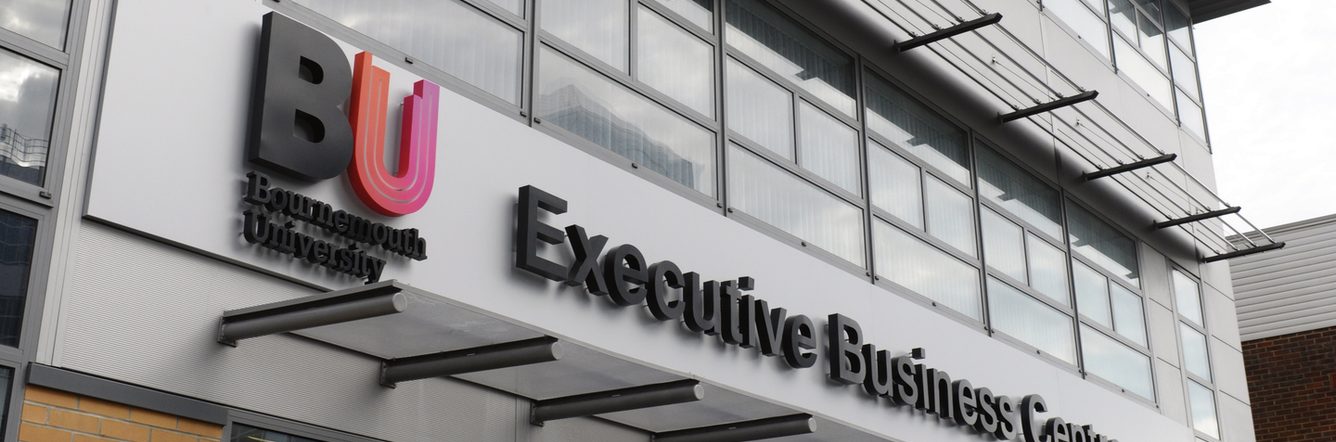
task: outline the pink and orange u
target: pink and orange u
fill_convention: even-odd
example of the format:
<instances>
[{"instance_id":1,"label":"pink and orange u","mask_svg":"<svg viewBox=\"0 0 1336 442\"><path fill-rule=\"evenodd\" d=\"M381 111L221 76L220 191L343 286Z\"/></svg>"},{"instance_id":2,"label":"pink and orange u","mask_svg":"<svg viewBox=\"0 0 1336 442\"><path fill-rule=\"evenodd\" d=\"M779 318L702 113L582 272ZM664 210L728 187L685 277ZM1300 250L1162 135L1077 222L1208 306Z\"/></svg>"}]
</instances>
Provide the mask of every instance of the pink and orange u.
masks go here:
<instances>
[{"instance_id":1,"label":"pink and orange u","mask_svg":"<svg viewBox=\"0 0 1336 442\"><path fill-rule=\"evenodd\" d=\"M420 210L430 196L434 183L440 89L438 85L425 80L415 82L413 94L403 98L398 168L392 173L385 161L387 114L390 73L372 64L372 53L362 52L355 56L352 96L349 108L349 118L355 139L353 160L349 166L348 174L354 191L363 202L378 213L389 216L401 216Z\"/></svg>"}]
</instances>

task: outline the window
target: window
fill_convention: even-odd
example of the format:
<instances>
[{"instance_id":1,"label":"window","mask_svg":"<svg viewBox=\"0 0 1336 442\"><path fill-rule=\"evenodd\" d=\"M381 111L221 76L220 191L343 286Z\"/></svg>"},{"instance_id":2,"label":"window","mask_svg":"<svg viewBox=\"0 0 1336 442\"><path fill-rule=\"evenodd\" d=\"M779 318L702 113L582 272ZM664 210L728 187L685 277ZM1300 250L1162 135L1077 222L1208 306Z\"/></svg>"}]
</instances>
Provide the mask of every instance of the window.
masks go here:
<instances>
[{"instance_id":1,"label":"window","mask_svg":"<svg viewBox=\"0 0 1336 442\"><path fill-rule=\"evenodd\" d=\"M880 138L879 142L905 149L911 155L942 171L944 176L969 186L970 172L968 138L965 132L893 87L887 82L869 74L867 78L867 127L870 132Z\"/></svg>"},{"instance_id":2,"label":"window","mask_svg":"<svg viewBox=\"0 0 1336 442\"><path fill-rule=\"evenodd\" d=\"M1188 399L1193 428L1200 433L1218 439L1220 438L1215 405L1214 384L1209 347L1210 335L1207 331L1208 324L1204 321L1200 288L1200 283L1193 277L1178 268L1171 268L1171 283L1178 320L1182 360L1183 378L1188 390Z\"/></svg>"},{"instance_id":3,"label":"window","mask_svg":"<svg viewBox=\"0 0 1336 442\"><path fill-rule=\"evenodd\" d=\"M1199 294L1199 286L1193 279L1177 269L1171 270L1172 288L1179 315L1197 325L1203 325L1203 316Z\"/></svg>"},{"instance_id":4,"label":"window","mask_svg":"<svg viewBox=\"0 0 1336 442\"><path fill-rule=\"evenodd\" d=\"M15 347L19 345L27 296L37 228L36 220L0 209L0 345Z\"/></svg>"},{"instance_id":5,"label":"window","mask_svg":"<svg viewBox=\"0 0 1336 442\"><path fill-rule=\"evenodd\" d=\"M714 72L713 47L654 12L642 6L638 8L637 16L638 36L636 40L636 76L646 84L707 117L713 118L715 113Z\"/></svg>"},{"instance_id":6,"label":"window","mask_svg":"<svg viewBox=\"0 0 1336 442\"><path fill-rule=\"evenodd\" d=\"M1135 242L1076 204L1068 204L1068 233L1070 245L1073 251L1133 286L1139 286L1139 268Z\"/></svg>"},{"instance_id":7,"label":"window","mask_svg":"<svg viewBox=\"0 0 1336 442\"><path fill-rule=\"evenodd\" d=\"M317 440L248 426L243 424L233 423L231 442L322 442Z\"/></svg>"},{"instance_id":8,"label":"window","mask_svg":"<svg viewBox=\"0 0 1336 442\"><path fill-rule=\"evenodd\" d=\"M1154 388L1152 378L1150 357L1127 346L1091 327L1082 324L1081 332L1083 361L1087 371L1116 385L1148 400L1154 400Z\"/></svg>"},{"instance_id":9,"label":"window","mask_svg":"<svg viewBox=\"0 0 1336 442\"><path fill-rule=\"evenodd\" d=\"M856 108L854 94L854 59L764 2L743 0L730 0L725 3L726 21L725 42L732 48L848 116L854 117Z\"/></svg>"},{"instance_id":10,"label":"window","mask_svg":"<svg viewBox=\"0 0 1336 442\"><path fill-rule=\"evenodd\" d=\"M541 119L542 124L561 128L570 133L618 154L687 187L712 197L715 193L715 138L713 133L645 98L549 48L543 46L538 57L537 90L535 100L535 116Z\"/></svg>"},{"instance_id":11,"label":"window","mask_svg":"<svg viewBox=\"0 0 1336 442\"><path fill-rule=\"evenodd\" d=\"M520 31L458 0L423 2L408 0L390 0L371 2L351 0L296 0L300 4L374 39L378 40L505 101L516 105L520 104L520 88L523 36Z\"/></svg>"},{"instance_id":12,"label":"window","mask_svg":"<svg viewBox=\"0 0 1336 442\"><path fill-rule=\"evenodd\" d=\"M1100 53L1105 59L1109 58L1109 36L1104 17L1104 5L1090 0L1047 0L1042 3L1045 8L1050 11L1075 31L1078 37L1084 40Z\"/></svg>"},{"instance_id":13,"label":"window","mask_svg":"<svg viewBox=\"0 0 1336 442\"><path fill-rule=\"evenodd\" d=\"M874 141L869 141L868 148L870 200L874 208L882 210L916 228L923 229L923 199L920 168L911 162L893 152L887 147Z\"/></svg>"},{"instance_id":14,"label":"window","mask_svg":"<svg viewBox=\"0 0 1336 442\"><path fill-rule=\"evenodd\" d=\"M987 284L992 324L992 328L1024 342L1048 354L1073 365L1077 364L1076 357L1075 340L1070 317L1040 301L994 278L989 278Z\"/></svg>"},{"instance_id":15,"label":"window","mask_svg":"<svg viewBox=\"0 0 1336 442\"><path fill-rule=\"evenodd\" d=\"M978 270L962 261L926 243L912 235L886 222L876 221L873 232L877 274L900 286L906 288L975 320L982 320Z\"/></svg>"},{"instance_id":16,"label":"window","mask_svg":"<svg viewBox=\"0 0 1336 442\"><path fill-rule=\"evenodd\" d=\"M993 203L999 208L1013 215L1054 239L1062 238L1060 199L1057 190L1002 157L991 149L977 149L979 193L984 199Z\"/></svg>"},{"instance_id":17,"label":"window","mask_svg":"<svg viewBox=\"0 0 1336 442\"><path fill-rule=\"evenodd\" d=\"M6 1L0 2L0 27L59 50L63 50L68 26L69 15L71 6L69 1L54 0L56 1Z\"/></svg>"},{"instance_id":18,"label":"window","mask_svg":"<svg viewBox=\"0 0 1336 442\"><path fill-rule=\"evenodd\" d=\"M0 175L36 186L44 185L48 161L53 120L55 114L57 85L60 75L57 69L37 62L11 51L0 48Z\"/></svg>"},{"instance_id":19,"label":"window","mask_svg":"<svg viewBox=\"0 0 1336 442\"><path fill-rule=\"evenodd\" d=\"M620 71L627 72L629 35L628 4L627 0L539 0L539 27L561 40Z\"/></svg>"},{"instance_id":20,"label":"window","mask_svg":"<svg viewBox=\"0 0 1336 442\"><path fill-rule=\"evenodd\" d=\"M858 134L856 130L814 106L803 100L799 106L799 124L798 163L822 178L855 195L861 195L861 189Z\"/></svg>"},{"instance_id":21,"label":"window","mask_svg":"<svg viewBox=\"0 0 1336 442\"><path fill-rule=\"evenodd\" d=\"M978 148L978 186L985 208L981 214L985 261L989 267L1010 278L1012 283L1025 285L1035 290L1040 295L1062 306L1070 306L1067 270L1067 257L1059 239L1062 235L1060 199L1056 190L988 148Z\"/></svg>"},{"instance_id":22,"label":"window","mask_svg":"<svg viewBox=\"0 0 1336 442\"><path fill-rule=\"evenodd\" d=\"M713 13L715 2L714 0L654 0L658 3L663 5L673 12L685 18L694 25L708 32L713 30Z\"/></svg>"},{"instance_id":23,"label":"window","mask_svg":"<svg viewBox=\"0 0 1336 442\"><path fill-rule=\"evenodd\" d=\"M793 97L787 90L737 61L730 58L727 62L725 71L727 94L725 100L727 121L729 128L751 141L783 158L791 160L796 160L794 133Z\"/></svg>"},{"instance_id":24,"label":"window","mask_svg":"<svg viewBox=\"0 0 1336 442\"><path fill-rule=\"evenodd\" d=\"M1192 381L1188 381L1188 397L1191 414L1192 426L1195 430L1217 439L1220 437L1214 395L1213 391L1209 388Z\"/></svg>"}]
</instances>

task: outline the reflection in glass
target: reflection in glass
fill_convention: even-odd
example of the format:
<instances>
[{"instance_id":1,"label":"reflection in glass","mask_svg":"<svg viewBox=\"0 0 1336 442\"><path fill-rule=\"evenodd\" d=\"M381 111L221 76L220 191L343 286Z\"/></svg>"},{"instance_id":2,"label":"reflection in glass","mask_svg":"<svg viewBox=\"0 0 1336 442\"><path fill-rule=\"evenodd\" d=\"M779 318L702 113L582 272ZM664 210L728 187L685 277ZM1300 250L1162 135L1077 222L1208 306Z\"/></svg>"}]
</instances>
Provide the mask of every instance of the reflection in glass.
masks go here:
<instances>
[{"instance_id":1,"label":"reflection in glass","mask_svg":"<svg viewBox=\"0 0 1336 442\"><path fill-rule=\"evenodd\" d=\"M874 222L874 248L876 271L878 275L976 320L981 318L978 270L927 244L907 233L885 222Z\"/></svg>"},{"instance_id":2,"label":"reflection in glass","mask_svg":"<svg viewBox=\"0 0 1336 442\"><path fill-rule=\"evenodd\" d=\"M1086 0L1090 7L1083 6L1080 0L1046 0L1044 4L1044 8L1057 16L1060 20L1077 33L1079 37L1087 42L1106 58L1109 56L1108 39L1109 35L1102 17L1103 5L1097 5L1095 0Z\"/></svg>"},{"instance_id":3,"label":"reflection in glass","mask_svg":"<svg viewBox=\"0 0 1336 442\"><path fill-rule=\"evenodd\" d=\"M1057 191L990 149L977 149L979 191L981 196L997 205L1055 239L1062 238L1060 199Z\"/></svg>"},{"instance_id":4,"label":"reflection in glass","mask_svg":"<svg viewBox=\"0 0 1336 442\"><path fill-rule=\"evenodd\" d=\"M711 196L715 193L715 160L714 137L711 132L636 94L556 52L544 47L540 52L535 116L541 118L543 124L558 127L608 149L679 183Z\"/></svg>"},{"instance_id":5,"label":"reflection in glass","mask_svg":"<svg viewBox=\"0 0 1336 442\"><path fill-rule=\"evenodd\" d=\"M422 2L411 0L386 0L371 2L352 0L296 0L301 4L344 25L394 48L513 104L519 104L522 48L522 34L517 30L457 0Z\"/></svg>"},{"instance_id":6,"label":"reflection in glass","mask_svg":"<svg viewBox=\"0 0 1336 442\"><path fill-rule=\"evenodd\" d=\"M868 74L867 88L868 124L869 129L944 172L951 178L966 186L970 183L968 142L965 132L877 77Z\"/></svg>"},{"instance_id":7,"label":"reflection in glass","mask_svg":"<svg viewBox=\"0 0 1336 442\"><path fill-rule=\"evenodd\" d=\"M713 118L715 112L713 80L714 71L712 47L659 15L642 6L638 11L638 32L636 56L637 67L636 76L646 84L708 117Z\"/></svg>"},{"instance_id":8,"label":"reflection in glass","mask_svg":"<svg viewBox=\"0 0 1336 442\"><path fill-rule=\"evenodd\" d=\"M1120 32L1123 36L1135 41L1137 34L1137 27L1136 20L1137 12L1129 0L1109 0L1108 5L1109 15L1113 28Z\"/></svg>"},{"instance_id":9,"label":"reflection in glass","mask_svg":"<svg viewBox=\"0 0 1336 442\"><path fill-rule=\"evenodd\" d=\"M1198 325L1203 325L1203 316L1199 292L1199 287L1196 282L1185 274L1175 269L1172 272L1171 282L1173 291L1175 296L1175 302L1179 315Z\"/></svg>"},{"instance_id":10,"label":"reflection in glass","mask_svg":"<svg viewBox=\"0 0 1336 442\"><path fill-rule=\"evenodd\" d=\"M539 24L541 29L621 71L627 70L629 24L627 0L540 0Z\"/></svg>"},{"instance_id":11,"label":"reflection in glass","mask_svg":"<svg viewBox=\"0 0 1336 442\"><path fill-rule=\"evenodd\" d=\"M18 347L22 323L37 225L35 220L0 210L0 345Z\"/></svg>"},{"instance_id":12,"label":"reflection in glass","mask_svg":"<svg viewBox=\"0 0 1336 442\"><path fill-rule=\"evenodd\" d=\"M0 0L0 27L49 46L63 51L70 7L70 0Z\"/></svg>"},{"instance_id":13,"label":"reflection in glass","mask_svg":"<svg viewBox=\"0 0 1336 442\"><path fill-rule=\"evenodd\" d=\"M872 205L888 212L903 221L921 229L923 228L923 208L920 169L912 163L899 156L877 142L869 140L869 183Z\"/></svg>"},{"instance_id":14,"label":"reflection in glass","mask_svg":"<svg viewBox=\"0 0 1336 442\"><path fill-rule=\"evenodd\" d=\"M1169 35L1170 39L1177 43L1184 48L1191 50L1192 46L1191 38L1190 23L1186 15L1173 5L1169 5L1165 10L1165 27Z\"/></svg>"},{"instance_id":15,"label":"reflection in glass","mask_svg":"<svg viewBox=\"0 0 1336 442\"><path fill-rule=\"evenodd\" d=\"M733 144L729 151L728 162L728 188L730 204L745 213L859 266L865 265L862 211Z\"/></svg>"},{"instance_id":16,"label":"reflection in glass","mask_svg":"<svg viewBox=\"0 0 1336 442\"><path fill-rule=\"evenodd\" d=\"M974 203L969 197L933 176L927 176L924 181L925 189L927 228L928 233L970 256L976 256L975 232L973 211Z\"/></svg>"},{"instance_id":17,"label":"reflection in glass","mask_svg":"<svg viewBox=\"0 0 1336 442\"><path fill-rule=\"evenodd\" d=\"M59 74L57 70L0 48L0 174L26 183L41 186L44 180L48 157L51 129Z\"/></svg>"},{"instance_id":18,"label":"reflection in glass","mask_svg":"<svg viewBox=\"0 0 1336 442\"><path fill-rule=\"evenodd\" d=\"M1111 318L1111 308L1108 295L1108 281L1106 277L1076 260L1072 260L1074 283L1076 294L1078 311L1083 315L1106 327L1114 327Z\"/></svg>"},{"instance_id":19,"label":"reflection in glass","mask_svg":"<svg viewBox=\"0 0 1336 442\"><path fill-rule=\"evenodd\" d=\"M1068 290L1066 264L1066 256L1063 251L1034 235L1027 232L1026 236L1030 275L1030 285L1040 293L1064 305L1070 305Z\"/></svg>"},{"instance_id":20,"label":"reflection in glass","mask_svg":"<svg viewBox=\"0 0 1336 442\"><path fill-rule=\"evenodd\" d=\"M739 134L786 159L794 160L794 138L792 102L792 94L749 68L729 58L726 64L726 89L725 107L728 127Z\"/></svg>"},{"instance_id":21,"label":"reflection in glass","mask_svg":"<svg viewBox=\"0 0 1336 442\"><path fill-rule=\"evenodd\" d=\"M237 423L233 423L232 436L232 442L321 442L317 440L266 430L260 429Z\"/></svg>"},{"instance_id":22,"label":"reflection in glass","mask_svg":"<svg viewBox=\"0 0 1336 442\"><path fill-rule=\"evenodd\" d=\"M1139 270L1136 243L1076 204L1068 204L1068 233L1072 250L1135 286L1139 286Z\"/></svg>"},{"instance_id":23,"label":"reflection in glass","mask_svg":"<svg viewBox=\"0 0 1336 442\"><path fill-rule=\"evenodd\" d=\"M1205 141L1206 135L1205 119L1202 108L1192 101L1183 93L1181 89L1177 89L1176 95L1179 105L1178 113L1181 126Z\"/></svg>"},{"instance_id":24,"label":"reflection in glass","mask_svg":"<svg viewBox=\"0 0 1336 442\"><path fill-rule=\"evenodd\" d=\"M1115 39L1115 51L1118 70L1125 74L1159 104L1167 109L1172 108L1172 93L1169 79L1159 70L1142 56L1140 52L1136 50L1121 39Z\"/></svg>"},{"instance_id":25,"label":"reflection in glass","mask_svg":"<svg viewBox=\"0 0 1336 442\"><path fill-rule=\"evenodd\" d=\"M1076 353L1071 318L1014 288L990 277L987 282L990 316L993 328L1071 364L1076 364L1075 357Z\"/></svg>"},{"instance_id":26,"label":"reflection in glass","mask_svg":"<svg viewBox=\"0 0 1336 442\"><path fill-rule=\"evenodd\" d=\"M749 0L729 0L726 4L727 30L724 37L727 44L784 78L796 84L850 117L855 115L853 59L764 2Z\"/></svg>"},{"instance_id":27,"label":"reflection in glass","mask_svg":"<svg viewBox=\"0 0 1336 442\"><path fill-rule=\"evenodd\" d=\"M1206 336L1185 324L1179 323L1182 342L1182 347L1184 362L1184 367L1191 373L1205 380L1210 380L1211 376L1209 359Z\"/></svg>"},{"instance_id":28,"label":"reflection in glass","mask_svg":"<svg viewBox=\"0 0 1336 442\"><path fill-rule=\"evenodd\" d=\"M1198 80L1195 62L1190 59L1182 50L1175 46L1171 46L1169 52L1171 56L1173 75L1175 82L1181 90L1188 93L1195 98L1198 96Z\"/></svg>"},{"instance_id":29,"label":"reflection in glass","mask_svg":"<svg viewBox=\"0 0 1336 442\"><path fill-rule=\"evenodd\" d=\"M1028 283L1023 240L1023 232L1021 228L990 209L983 208L981 214L983 241L985 262L991 267L998 270L1019 282Z\"/></svg>"},{"instance_id":30,"label":"reflection in glass","mask_svg":"<svg viewBox=\"0 0 1336 442\"><path fill-rule=\"evenodd\" d=\"M1188 395L1193 428L1214 438L1219 438L1219 429L1213 392L1208 388L1189 380L1188 385Z\"/></svg>"},{"instance_id":31,"label":"reflection in glass","mask_svg":"<svg viewBox=\"0 0 1336 442\"><path fill-rule=\"evenodd\" d=\"M714 0L655 0L660 4L664 5L670 10L680 15L693 24L707 31L713 30L713 18Z\"/></svg>"},{"instance_id":32,"label":"reflection in glass","mask_svg":"<svg viewBox=\"0 0 1336 442\"><path fill-rule=\"evenodd\" d=\"M1147 345L1147 339L1145 329L1145 320L1143 312L1143 306L1141 297L1117 284L1112 284L1111 297L1114 321L1114 330L1119 334L1143 346Z\"/></svg>"},{"instance_id":33,"label":"reflection in glass","mask_svg":"<svg viewBox=\"0 0 1336 442\"><path fill-rule=\"evenodd\" d=\"M1147 356L1130 348L1094 329L1085 325L1081 326L1082 356L1086 370L1131 392L1150 400L1154 400L1154 391L1151 370L1151 361Z\"/></svg>"},{"instance_id":34,"label":"reflection in glass","mask_svg":"<svg viewBox=\"0 0 1336 442\"><path fill-rule=\"evenodd\" d=\"M856 195L862 195L859 176L859 147L857 131L804 100L799 100L799 164L804 168Z\"/></svg>"},{"instance_id":35,"label":"reflection in glass","mask_svg":"<svg viewBox=\"0 0 1336 442\"><path fill-rule=\"evenodd\" d=\"M1142 14L1138 14L1139 45L1142 52L1155 63L1162 68L1167 68L1167 64L1165 52L1165 40L1163 32L1159 27L1148 20L1146 15Z\"/></svg>"}]
</instances>

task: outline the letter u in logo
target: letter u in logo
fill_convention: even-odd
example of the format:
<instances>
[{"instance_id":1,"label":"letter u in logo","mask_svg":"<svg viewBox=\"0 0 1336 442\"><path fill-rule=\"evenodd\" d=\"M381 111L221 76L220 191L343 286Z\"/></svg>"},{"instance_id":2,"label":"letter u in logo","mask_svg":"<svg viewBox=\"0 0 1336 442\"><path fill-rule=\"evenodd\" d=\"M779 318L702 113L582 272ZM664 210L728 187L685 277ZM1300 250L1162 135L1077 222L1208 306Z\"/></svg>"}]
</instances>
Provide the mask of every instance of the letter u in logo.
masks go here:
<instances>
[{"instance_id":1,"label":"letter u in logo","mask_svg":"<svg viewBox=\"0 0 1336 442\"><path fill-rule=\"evenodd\" d=\"M420 210L430 196L434 182L439 102L439 86L426 80L417 81L414 85L414 94L404 97L397 172L391 172L385 160L387 113L390 73L372 64L372 53L362 52L356 55L349 118L355 140L352 161L349 166L348 174L354 191L366 205L382 215L401 216Z\"/></svg>"}]
</instances>

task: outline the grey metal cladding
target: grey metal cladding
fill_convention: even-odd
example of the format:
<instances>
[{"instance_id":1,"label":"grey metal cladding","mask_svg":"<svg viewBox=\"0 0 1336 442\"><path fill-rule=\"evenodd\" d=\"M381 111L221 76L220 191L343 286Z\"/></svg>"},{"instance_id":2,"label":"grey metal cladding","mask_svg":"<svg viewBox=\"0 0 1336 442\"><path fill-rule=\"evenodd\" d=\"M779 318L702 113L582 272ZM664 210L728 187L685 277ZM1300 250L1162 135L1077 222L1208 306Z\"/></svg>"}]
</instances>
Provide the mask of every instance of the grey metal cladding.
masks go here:
<instances>
[{"instance_id":1,"label":"grey metal cladding","mask_svg":"<svg viewBox=\"0 0 1336 442\"><path fill-rule=\"evenodd\" d=\"M1279 251L1234 259L1230 261L1238 314L1241 339L1246 341L1328 327L1336 325L1336 298L1331 295L1336 289L1336 214L1283 225L1267 230L1279 241L1287 241L1290 245Z\"/></svg>"}]
</instances>

